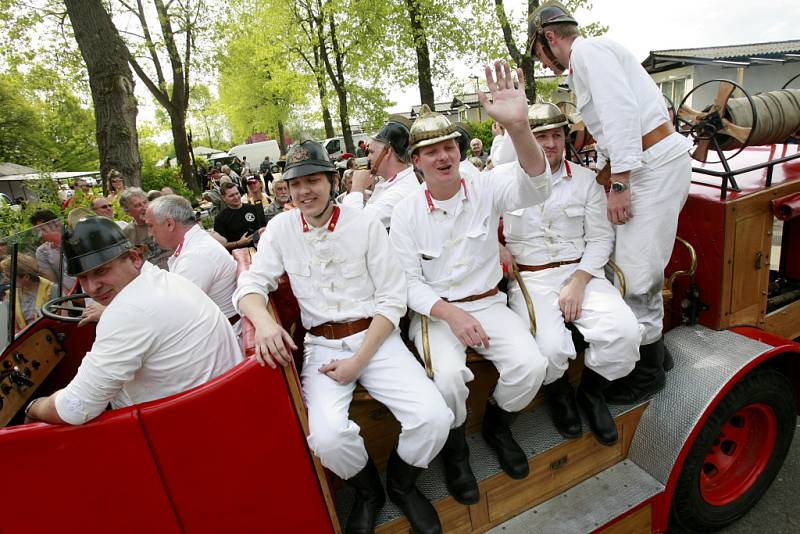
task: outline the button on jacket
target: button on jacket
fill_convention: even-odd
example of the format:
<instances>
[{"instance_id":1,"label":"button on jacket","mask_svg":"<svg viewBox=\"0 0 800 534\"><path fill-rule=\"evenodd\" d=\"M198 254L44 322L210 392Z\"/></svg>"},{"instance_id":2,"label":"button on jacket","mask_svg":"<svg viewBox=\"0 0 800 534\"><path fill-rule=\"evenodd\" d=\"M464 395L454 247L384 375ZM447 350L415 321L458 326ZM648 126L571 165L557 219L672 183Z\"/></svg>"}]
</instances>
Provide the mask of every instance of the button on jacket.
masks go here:
<instances>
[{"instance_id":1,"label":"button on jacket","mask_svg":"<svg viewBox=\"0 0 800 534\"><path fill-rule=\"evenodd\" d=\"M403 199L420 189L420 185L414 172L413 166L409 166L394 177L389 179L381 178L375 186L372 194L364 206L364 194L359 192L353 192L346 195L342 203L344 205L359 208L363 206L365 210L374 214L381 222L385 228L389 228L393 207Z\"/></svg>"},{"instance_id":2,"label":"button on jacket","mask_svg":"<svg viewBox=\"0 0 800 534\"><path fill-rule=\"evenodd\" d=\"M59 416L68 424L81 424L101 414L110 402L114 409L165 397L204 383L226 371L242 360L241 350L230 324L216 305L196 286L184 278L144 262L140 274L120 291L104 311L97 325L95 343L83 359L75 377L66 388L57 394L55 403Z\"/></svg>"},{"instance_id":3,"label":"button on jacket","mask_svg":"<svg viewBox=\"0 0 800 534\"><path fill-rule=\"evenodd\" d=\"M306 224L298 208L279 214L268 225L262 236L250 270L241 274L233 300L238 310L238 301L245 295L252 293L262 294L266 299L269 293L277 288L279 277L286 271L300 307L303 326L308 329L326 322L347 322L380 314L396 326L406 311L406 280L396 260L384 227L376 217L357 209L341 205L328 224L318 229Z\"/></svg>"},{"instance_id":4,"label":"button on jacket","mask_svg":"<svg viewBox=\"0 0 800 534\"><path fill-rule=\"evenodd\" d=\"M553 175L551 195L544 203L504 214L504 235L507 247L518 263L526 265L539 265L582 258L578 267L595 277L604 278L604 266L610 257L614 244L613 228L607 218L607 202L604 190L595 180L595 174L586 168L565 161Z\"/></svg>"},{"instance_id":5,"label":"button on jacket","mask_svg":"<svg viewBox=\"0 0 800 534\"><path fill-rule=\"evenodd\" d=\"M182 243L168 260L169 271L187 278L207 294L223 312L226 317L230 317L236 314L232 301L232 296L236 286L236 262L224 247L199 226L195 225L185 235Z\"/></svg>"},{"instance_id":6,"label":"button on jacket","mask_svg":"<svg viewBox=\"0 0 800 534\"><path fill-rule=\"evenodd\" d=\"M408 279L408 306L418 313L429 315L432 307L441 297L452 301L485 292L495 287L502 277L499 255L497 230L501 213L535 205L550 196L551 180L549 165L543 174L535 177L528 176L516 161L496 168L486 175L462 178L454 214L436 206L425 185L415 194L406 198L397 205L392 216L390 237Z\"/></svg>"},{"instance_id":7,"label":"button on jacket","mask_svg":"<svg viewBox=\"0 0 800 534\"><path fill-rule=\"evenodd\" d=\"M602 168L609 158L615 172L631 171L642 167L648 158L642 153L641 137L669 120L663 97L657 86L630 51L614 41L603 37L585 39L579 37L573 42L567 82L575 94L578 109L589 131L598 143L598 168ZM654 157L667 153L677 155L690 149L689 143L682 135L674 134L646 151Z\"/></svg>"}]
</instances>

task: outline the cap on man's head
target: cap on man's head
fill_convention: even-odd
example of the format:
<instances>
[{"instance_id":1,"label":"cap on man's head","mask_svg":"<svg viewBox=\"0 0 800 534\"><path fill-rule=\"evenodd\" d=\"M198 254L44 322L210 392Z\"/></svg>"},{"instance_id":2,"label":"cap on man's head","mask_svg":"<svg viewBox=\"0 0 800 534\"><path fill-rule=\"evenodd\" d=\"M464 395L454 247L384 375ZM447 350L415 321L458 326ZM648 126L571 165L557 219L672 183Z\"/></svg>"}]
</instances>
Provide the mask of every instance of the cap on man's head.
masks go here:
<instances>
[{"instance_id":1,"label":"cap on man's head","mask_svg":"<svg viewBox=\"0 0 800 534\"><path fill-rule=\"evenodd\" d=\"M283 173L283 179L287 181L300 177L320 173L335 173L336 169L328 153L320 144L310 140L305 140L291 148L287 155L286 164Z\"/></svg>"},{"instance_id":2,"label":"cap on man's head","mask_svg":"<svg viewBox=\"0 0 800 534\"><path fill-rule=\"evenodd\" d=\"M259 183L260 181L261 180L257 177L253 175L252 175L248 177L247 176L246 182L249 183Z\"/></svg>"},{"instance_id":3,"label":"cap on man's head","mask_svg":"<svg viewBox=\"0 0 800 534\"><path fill-rule=\"evenodd\" d=\"M457 139L461 134L457 131L455 126L443 115L438 113L432 112L427 105L422 105L419 116L410 129L410 146L409 150L412 155L417 149L451 139Z\"/></svg>"},{"instance_id":4,"label":"cap on man's head","mask_svg":"<svg viewBox=\"0 0 800 534\"><path fill-rule=\"evenodd\" d=\"M92 216L79 220L75 225L73 230L65 230L62 241L62 246L67 264L67 275L72 276L82 275L127 253L133 246L116 223L109 218L97 216Z\"/></svg>"}]
</instances>

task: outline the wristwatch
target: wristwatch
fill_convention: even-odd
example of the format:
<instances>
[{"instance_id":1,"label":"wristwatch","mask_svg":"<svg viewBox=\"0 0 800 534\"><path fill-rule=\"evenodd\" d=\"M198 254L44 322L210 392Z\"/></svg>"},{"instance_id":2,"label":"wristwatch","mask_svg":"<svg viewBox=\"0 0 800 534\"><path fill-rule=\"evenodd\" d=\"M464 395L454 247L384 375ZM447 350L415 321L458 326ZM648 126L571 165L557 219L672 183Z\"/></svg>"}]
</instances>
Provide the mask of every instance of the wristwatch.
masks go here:
<instances>
[{"instance_id":1,"label":"wristwatch","mask_svg":"<svg viewBox=\"0 0 800 534\"><path fill-rule=\"evenodd\" d=\"M628 185L626 183L622 182L614 181L616 182L611 182L610 187L611 192L620 193L625 191L628 189Z\"/></svg>"}]
</instances>

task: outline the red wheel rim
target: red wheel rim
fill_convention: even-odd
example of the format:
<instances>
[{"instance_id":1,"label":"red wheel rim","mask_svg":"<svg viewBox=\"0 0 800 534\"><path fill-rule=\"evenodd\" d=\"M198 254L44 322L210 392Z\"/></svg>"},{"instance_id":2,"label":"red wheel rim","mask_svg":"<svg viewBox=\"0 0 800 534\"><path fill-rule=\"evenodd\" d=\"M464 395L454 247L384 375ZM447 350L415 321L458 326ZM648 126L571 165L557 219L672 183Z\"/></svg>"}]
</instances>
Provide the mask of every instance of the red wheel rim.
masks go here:
<instances>
[{"instance_id":1,"label":"red wheel rim","mask_svg":"<svg viewBox=\"0 0 800 534\"><path fill-rule=\"evenodd\" d=\"M700 489L703 499L709 504L715 506L723 506L734 502L749 490L767 466L776 442L777 422L774 411L766 404L758 403L746 406L741 409L724 424L705 457L700 474Z\"/></svg>"}]
</instances>

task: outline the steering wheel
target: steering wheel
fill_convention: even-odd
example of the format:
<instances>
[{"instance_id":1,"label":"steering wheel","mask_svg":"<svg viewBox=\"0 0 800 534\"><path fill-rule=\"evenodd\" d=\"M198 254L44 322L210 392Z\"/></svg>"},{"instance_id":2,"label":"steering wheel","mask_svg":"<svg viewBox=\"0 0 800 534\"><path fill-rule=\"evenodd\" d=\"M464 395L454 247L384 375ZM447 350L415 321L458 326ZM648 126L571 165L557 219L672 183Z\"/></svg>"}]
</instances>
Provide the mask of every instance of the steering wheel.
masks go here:
<instances>
[{"instance_id":1,"label":"steering wheel","mask_svg":"<svg viewBox=\"0 0 800 534\"><path fill-rule=\"evenodd\" d=\"M85 307L71 306L64 306L65 303L72 303L89 297L87 293L76 294L59 297L48 301L42 306L41 313L44 317L58 321L69 323L78 323L82 320L80 315L75 317L68 315L63 315L58 312L63 311L77 311L82 313Z\"/></svg>"}]
</instances>

